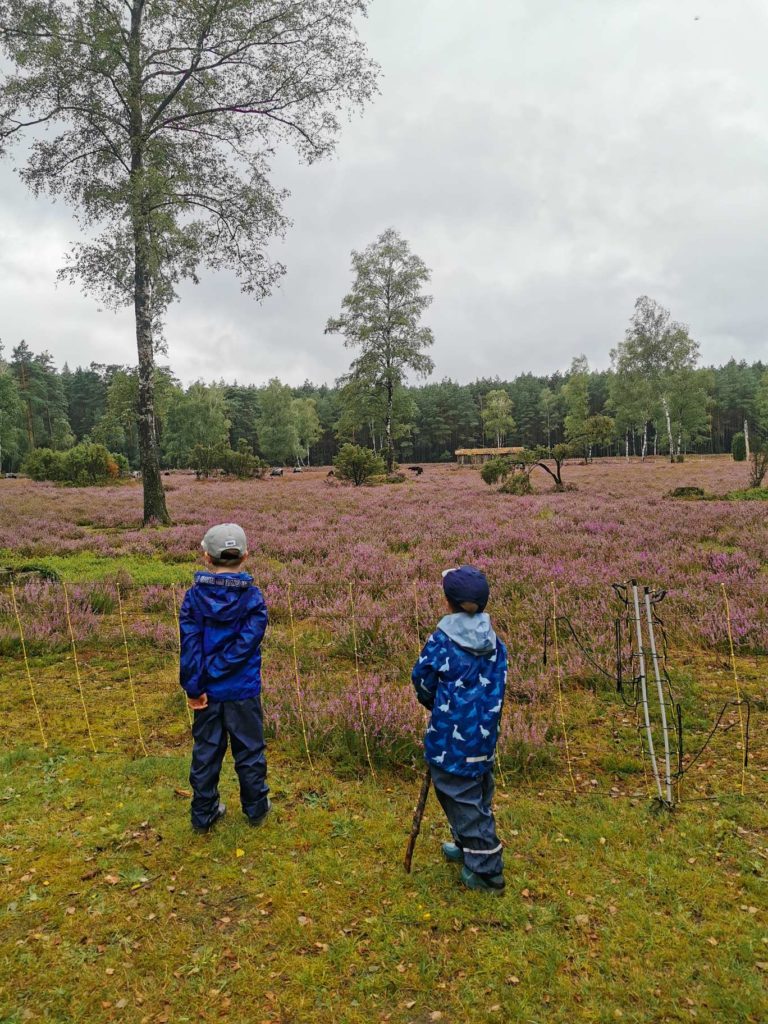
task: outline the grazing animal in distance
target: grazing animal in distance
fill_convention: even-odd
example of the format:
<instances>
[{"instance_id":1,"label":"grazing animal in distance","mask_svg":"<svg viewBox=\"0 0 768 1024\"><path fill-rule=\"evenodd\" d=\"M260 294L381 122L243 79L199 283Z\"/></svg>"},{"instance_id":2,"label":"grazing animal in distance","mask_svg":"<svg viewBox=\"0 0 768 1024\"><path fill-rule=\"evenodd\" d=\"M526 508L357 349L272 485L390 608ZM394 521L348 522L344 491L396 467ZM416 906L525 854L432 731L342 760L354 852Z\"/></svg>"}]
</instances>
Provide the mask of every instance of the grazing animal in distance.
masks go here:
<instances>
[{"instance_id":1,"label":"grazing animal in distance","mask_svg":"<svg viewBox=\"0 0 768 1024\"><path fill-rule=\"evenodd\" d=\"M417 476L423 475L423 468L419 466L410 466L409 471L413 472Z\"/></svg>"}]
</instances>

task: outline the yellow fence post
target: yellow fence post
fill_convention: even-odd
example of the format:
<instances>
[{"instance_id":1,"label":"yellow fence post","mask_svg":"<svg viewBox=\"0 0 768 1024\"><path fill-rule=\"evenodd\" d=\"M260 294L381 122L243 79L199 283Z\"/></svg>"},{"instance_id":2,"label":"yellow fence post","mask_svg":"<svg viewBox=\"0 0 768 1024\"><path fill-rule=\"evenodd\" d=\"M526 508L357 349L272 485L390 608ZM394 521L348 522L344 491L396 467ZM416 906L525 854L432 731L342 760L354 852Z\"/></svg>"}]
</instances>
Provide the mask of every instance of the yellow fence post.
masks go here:
<instances>
[{"instance_id":1,"label":"yellow fence post","mask_svg":"<svg viewBox=\"0 0 768 1024\"><path fill-rule=\"evenodd\" d=\"M745 795L746 753L746 739L741 705L742 701L734 648L732 632L732 627L728 595L724 583L721 583L722 592L725 608L731 665L737 697L737 704L741 738L742 760L741 789L741 795Z\"/></svg>"},{"instance_id":2,"label":"yellow fence post","mask_svg":"<svg viewBox=\"0 0 768 1024\"><path fill-rule=\"evenodd\" d=\"M295 625L292 607L292 592L291 583L288 581L287 593L292 645L295 682L299 714L306 754L311 770L315 772L315 767L313 763L308 743L308 739L304 714L298 663Z\"/></svg>"},{"instance_id":3,"label":"yellow fence post","mask_svg":"<svg viewBox=\"0 0 768 1024\"><path fill-rule=\"evenodd\" d=\"M351 621L355 660L355 669L359 710L366 754L367 759L372 776L375 778L376 774L373 766L369 747L366 722L363 709L361 684L359 666L359 653L357 640L354 599L352 582L349 586Z\"/></svg>"},{"instance_id":4,"label":"yellow fence post","mask_svg":"<svg viewBox=\"0 0 768 1024\"><path fill-rule=\"evenodd\" d=\"M72 624L68 593L66 583L62 582L62 587L65 603L65 608L77 683L79 691L84 718L91 747L94 753L96 753L96 747L92 733L85 700L76 647L75 636Z\"/></svg>"},{"instance_id":5,"label":"yellow fence post","mask_svg":"<svg viewBox=\"0 0 768 1024\"><path fill-rule=\"evenodd\" d=\"M552 595L552 606L553 636L558 694L558 701L569 775L573 793L578 794L573 774L570 753L568 736L566 727L562 689L560 660L559 656L557 603L555 586L553 581L551 585Z\"/></svg>"},{"instance_id":6,"label":"yellow fence post","mask_svg":"<svg viewBox=\"0 0 768 1024\"><path fill-rule=\"evenodd\" d=\"M18 608L14 582L11 578L10 587L11 597L18 628L27 678L32 699L44 748L48 750L48 743L43 726L42 720L34 689L28 658L26 645L22 623Z\"/></svg>"},{"instance_id":7,"label":"yellow fence post","mask_svg":"<svg viewBox=\"0 0 768 1024\"><path fill-rule=\"evenodd\" d=\"M148 752L143 738L137 703L135 690L132 673L124 619L121 593L119 582L116 586L118 601L118 608L124 647L130 692L135 715L138 735L144 756L148 756Z\"/></svg>"},{"instance_id":8,"label":"yellow fence post","mask_svg":"<svg viewBox=\"0 0 768 1024\"><path fill-rule=\"evenodd\" d=\"M178 653L180 660L181 654L180 622L178 602L174 583L171 587L173 598L174 613L176 626L177 642ZM190 728L193 723L192 713L185 695L184 696L184 702L187 712L187 716Z\"/></svg>"}]
</instances>

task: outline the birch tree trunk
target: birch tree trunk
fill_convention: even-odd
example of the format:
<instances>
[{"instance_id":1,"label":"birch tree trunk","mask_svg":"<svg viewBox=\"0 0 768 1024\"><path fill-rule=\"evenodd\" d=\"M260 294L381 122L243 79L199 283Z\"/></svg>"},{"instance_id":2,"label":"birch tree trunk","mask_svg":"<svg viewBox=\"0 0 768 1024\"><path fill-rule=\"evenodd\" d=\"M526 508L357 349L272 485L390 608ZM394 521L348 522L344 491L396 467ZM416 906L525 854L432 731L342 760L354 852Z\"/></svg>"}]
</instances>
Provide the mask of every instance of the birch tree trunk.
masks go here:
<instances>
[{"instance_id":1,"label":"birch tree trunk","mask_svg":"<svg viewBox=\"0 0 768 1024\"><path fill-rule=\"evenodd\" d=\"M669 453L670 461L673 462L675 453L674 448L674 441L668 402L665 396L662 401L662 405L664 412L666 421L669 445Z\"/></svg>"},{"instance_id":2,"label":"birch tree trunk","mask_svg":"<svg viewBox=\"0 0 768 1024\"><path fill-rule=\"evenodd\" d=\"M641 451L641 460L644 461L647 454L648 432L648 420L644 421L643 434L642 446Z\"/></svg>"},{"instance_id":3,"label":"birch tree trunk","mask_svg":"<svg viewBox=\"0 0 768 1024\"><path fill-rule=\"evenodd\" d=\"M392 473L394 465L394 449L392 431L393 397L393 383L388 377L386 387L387 397L385 429L386 437L386 463L388 473Z\"/></svg>"},{"instance_id":4,"label":"birch tree trunk","mask_svg":"<svg viewBox=\"0 0 768 1024\"><path fill-rule=\"evenodd\" d=\"M745 417L743 431L745 442L746 457L748 461L750 457L749 432L748 422Z\"/></svg>"},{"instance_id":5,"label":"birch tree trunk","mask_svg":"<svg viewBox=\"0 0 768 1024\"><path fill-rule=\"evenodd\" d=\"M138 434L144 498L144 524L153 521L170 524L160 472L154 403L154 349L152 329L152 289L150 253L151 249L149 201L144 183L144 146L141 99L142 80L141 51L141 33L144 2L137 2L132 6L129 49L130 99L129 121L131 150L131 214L134 248L134 304L138 360Z\"/></svg>"}]
</instances>

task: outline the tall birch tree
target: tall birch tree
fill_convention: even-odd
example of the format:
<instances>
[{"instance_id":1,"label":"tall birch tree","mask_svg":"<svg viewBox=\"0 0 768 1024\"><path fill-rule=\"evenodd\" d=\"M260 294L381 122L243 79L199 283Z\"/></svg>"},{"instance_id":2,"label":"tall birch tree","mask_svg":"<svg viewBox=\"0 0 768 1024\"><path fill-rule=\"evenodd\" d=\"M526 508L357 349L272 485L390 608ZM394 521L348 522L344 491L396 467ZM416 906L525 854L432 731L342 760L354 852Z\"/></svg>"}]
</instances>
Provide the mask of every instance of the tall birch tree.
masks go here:
<instances>
[{"instance_id":1,"label":"tall birch tree","mask_svg":"<svg viewBox=\"0 0 768 1024\"><path fill-rule=\"evenodd\" d=\"M374 92L376 71L356 33L355 19L365 14L369 0L0 0L0 51L8 71L0 77L0 151L18 136L27 134L31 150L20 175L33 192L63 197L74 209L86 237L74 247L64 273L111 306L133 306L139 369L138 433L143 476L145 521L169 522L160 473L154 411L153 369L164 317L182 279L196 280L200 266L235 271L245 291L259 298L266 296L285 269L265 255L266 242L287 227L281 204L286 194L270 181L270 158L277 144L289 143L309 163L330 153L338 136L342 110L363 104Z\"/></svg>"},{"instance_id":2,"label":"tall birch tree","mask_svg":"<svg viewBox=\"0 0 768 1024\"><path fill-rule=\"evenodd\" d=\"M432 330L421 324L421 317L433 299L421 290L429 282L430 272L423 260L411 252L407 241L393 229L389 229L362 252L352 251L352 266L355 276L351 292L342 299L342 310L339 316L328 320L325 333L343 333L345 346L360 349L360 354L353 362L349 377L374 392L383 394L385 403L384 448L388 471L392 471L394 458L393 408L396 394L409 370L424 377L433 371L433 362L425 352L433 343Z\"/></svg>"},{"instance_id":3,"label":"tall birch tree","mask_svg":"<svg viewBox=\"0 0 768 1024\"><path fill-rule=\"evenodd\" d=\"M622 401L629 401L642 421L643 435L642 456L647 455L648 422L661 421L671 461L681 455L684 439L697 433L706 417L706 392L699 388L695 373L699 357L699 346L690 336L686 326L671 319L671 313L648 296L640 296L623 341L611 353L616 379L613 391L613 403L619 419L625 421L630 418L622 407Z\"/></svg>"}]
</instances>

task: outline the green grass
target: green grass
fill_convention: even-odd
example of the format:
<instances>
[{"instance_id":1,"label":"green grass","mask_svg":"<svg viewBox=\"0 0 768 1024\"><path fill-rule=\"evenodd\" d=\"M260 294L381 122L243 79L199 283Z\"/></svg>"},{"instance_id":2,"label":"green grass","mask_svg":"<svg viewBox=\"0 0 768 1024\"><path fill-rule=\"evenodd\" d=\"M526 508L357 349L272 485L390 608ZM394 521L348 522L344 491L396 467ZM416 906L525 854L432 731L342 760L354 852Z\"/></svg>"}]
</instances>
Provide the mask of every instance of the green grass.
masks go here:
<instances>
[{"instance_id":1,"label":"green grass","mask_svg":"<svg viewBox=\"0 0 768 1024\"><path fill-rule=\"evenodd\" d=\"M119 753L98 755L19 748L2 758L0 868L4 875L0 1020L78 1022L134 1021L339 1022L533 1022L765 1021L768 942L765 923L768 814L764 799L740 798L684 803L673 815L651 815L645 801L585 795L572 800L537 795L535 787L509 778L497 801L500 832L506 842L508 892L501 898L465 892L438 853L445 831L437 805L431 802L410 878L402 872L401 860L418 778L391 774L342 780L322 761L313 774L303 762L269 752L275 813L261 830L250 830L239 812L232 765L225 761L222 791L231 811L211 836L195 837L188 828L187 754L131 759Z\"/></svg>"},{"instance_id":2,"label":"green grass","mask_svg":"<svg viewBox=\"0 0 768 1024\"><path fill-rule=\"evenodd\" d=\"M157 584L190 584L194 571L202 567L193 552L186 561L163 561L156 556L142 556L131 554L108 556L99 556L86 551L67 555L46 555L23 557L8 549L0 549L0 565L14 568L31 564L53 570L65 582L77 583L96 582L113 579L120 574L128 574L136 585Z\"/></svg>"}]
</instances>

